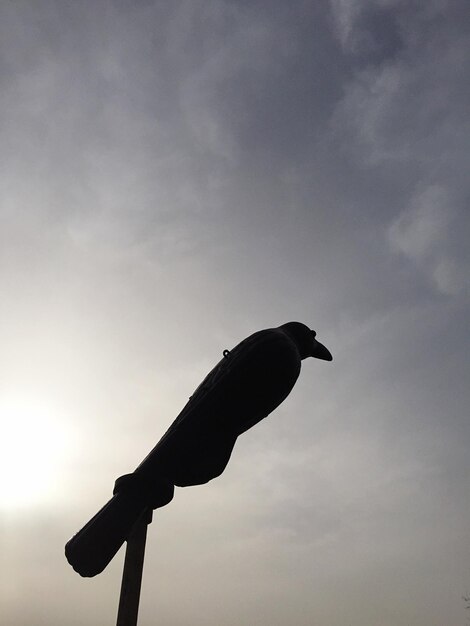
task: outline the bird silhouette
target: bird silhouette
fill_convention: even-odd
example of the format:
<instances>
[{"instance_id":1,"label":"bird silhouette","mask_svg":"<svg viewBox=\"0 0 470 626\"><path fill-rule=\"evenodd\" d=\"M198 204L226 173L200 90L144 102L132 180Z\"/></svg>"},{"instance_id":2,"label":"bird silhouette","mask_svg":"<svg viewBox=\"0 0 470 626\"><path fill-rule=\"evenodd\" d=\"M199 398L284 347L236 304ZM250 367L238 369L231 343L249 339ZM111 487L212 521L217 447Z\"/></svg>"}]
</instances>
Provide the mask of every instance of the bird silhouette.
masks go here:
<instances>
[{"instance_id":1,"label":"bird silhouette","mask_svg":"<svg viewBox=\"0 0 470 626\"><path fill-rule=\"evenodd\" d=\"M300 322L290 322L277 327L259 331L246 338L231 350L224 350L222 358L203 380L165 434L133 473L124 475L116 480L112 499L66 544L65 553L70 564L82 576L93 576L103 571L127 537L136 522L146 511L164 506L172 500L175 486L181 487L206 483L222 473L229 460L238 436L270 414L290 393L300 373L302 360L309 357L331 361L332 356L328 349L316 339L316 333Z\"/></svg>"}]
</instances>

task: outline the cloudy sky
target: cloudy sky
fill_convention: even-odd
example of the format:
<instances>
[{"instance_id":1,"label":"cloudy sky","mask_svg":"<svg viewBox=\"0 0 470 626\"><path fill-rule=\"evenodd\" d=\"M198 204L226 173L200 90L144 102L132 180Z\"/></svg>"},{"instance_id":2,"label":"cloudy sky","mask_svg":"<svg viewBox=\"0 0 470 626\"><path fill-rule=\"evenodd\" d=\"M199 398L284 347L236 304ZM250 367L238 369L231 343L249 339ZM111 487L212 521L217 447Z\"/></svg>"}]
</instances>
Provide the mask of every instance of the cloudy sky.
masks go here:
<instances>
[{"instance_id":1,"label":"cloudy sky","mask_svg":"<svg viewBox=\"0 0 470 626\"><path fill-rule=\"evenodd\" d=\"M297 319L311 325L335 356L333 363L305 361L298 384L279 410L240 438L225 474L208 485L178 490L171 505L156 512L149 532L139 623L202 626L461 626L468 618L462 596L470 593L468 358L470 6L467 0L249 0L104 0L100 1L6 0L0 4L0 341L1 496L0 511L0 604L5 626L95 626L115 623L123 552L95 579L80 579L63 558L63 545L110 496L115 478L136 468L222 353L256 330Z\"/></svg>"}]
</instances>

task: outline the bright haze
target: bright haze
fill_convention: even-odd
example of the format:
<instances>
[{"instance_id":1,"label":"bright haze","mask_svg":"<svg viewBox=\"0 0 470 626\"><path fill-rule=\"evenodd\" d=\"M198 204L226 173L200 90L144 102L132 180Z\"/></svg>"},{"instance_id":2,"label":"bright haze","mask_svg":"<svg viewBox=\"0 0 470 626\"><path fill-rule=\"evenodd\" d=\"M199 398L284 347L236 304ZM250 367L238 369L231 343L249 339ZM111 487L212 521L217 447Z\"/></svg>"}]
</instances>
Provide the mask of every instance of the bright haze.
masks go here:
<instances>
[{"instance_id":1,"label":"bright haze","mask_svg":"<svg viewBox=\"0 0 470 626\"><path fill-rule=\"evenodd\" d=\"M470 6L467 0L324 0L50 1L6 0L0 4L0 221L1 616L4 626L99 626L115 622L123 558L122 550L100 576L82 580L63 558L64 543L110 498L115 478L134 469L165 431L197 385L222 354L252 332L294 320L308 324L335 356L332 364L308 358L293 393L275 413L239 438L226 473L207 485L177 490L173 503L155 513L148 537L139 625L206 626L461 626L468 617L462 597L470 594L469 418L468 405Z\"/></svg>"}]
</instances>

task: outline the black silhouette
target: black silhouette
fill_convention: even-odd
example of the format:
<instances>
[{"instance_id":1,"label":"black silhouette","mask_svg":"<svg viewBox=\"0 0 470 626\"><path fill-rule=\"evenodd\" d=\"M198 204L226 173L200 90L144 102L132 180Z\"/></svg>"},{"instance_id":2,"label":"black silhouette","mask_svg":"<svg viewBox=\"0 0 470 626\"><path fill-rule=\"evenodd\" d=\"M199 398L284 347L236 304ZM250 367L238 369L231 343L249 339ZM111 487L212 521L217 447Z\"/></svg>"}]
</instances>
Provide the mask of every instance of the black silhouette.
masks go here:
<instances>
[{"instance_id":1,"label":"black silhouette","mask_svg":"<svg viewBox=\"0 0 470 626\"><path fill-rule=\"evenodd\" d=\"M316 333L300 322L290 322L279 327L260 331L248 337L230 351L225 350L221 360L197 388L181 412L161 439L134 472L117 479L111 500L66 544L65 553L70 564L81 576L94 576L103 570L129 535L137 520L148 511L168 504L173 497L175 485L180 487L205 483L221 474L227 465L238 436L272 412L290 393L300 373L301 360L310 356L329 361L333 359L328 349L315 339Z\"/></svg>"}]
</instances>

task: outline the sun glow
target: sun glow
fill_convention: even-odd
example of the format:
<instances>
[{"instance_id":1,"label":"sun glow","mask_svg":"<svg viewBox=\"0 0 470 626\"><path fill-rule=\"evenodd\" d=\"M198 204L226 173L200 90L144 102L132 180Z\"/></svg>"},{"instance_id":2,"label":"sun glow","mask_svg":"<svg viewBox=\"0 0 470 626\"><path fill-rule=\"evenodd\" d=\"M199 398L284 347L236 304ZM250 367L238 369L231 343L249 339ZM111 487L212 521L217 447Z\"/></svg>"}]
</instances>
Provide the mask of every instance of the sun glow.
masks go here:
<instances>
[{"instance_id":1,"label":"sun glow","mask_svg":"<svg viewBox=\"0 0 470 626\"><path fill-rule=\"evenodd\" d=\"M0 402L0 509L14 509L32 506L54 497L60 480L60 476L68 450L70 450L70 435L65 424L52 409L36 402L13 399Z\"/></svg>"}]
</instances>

